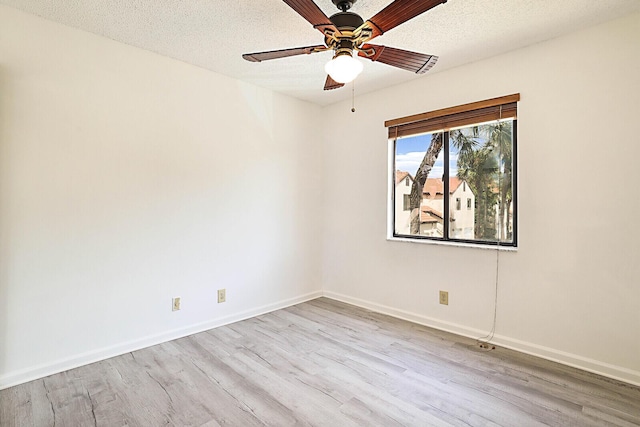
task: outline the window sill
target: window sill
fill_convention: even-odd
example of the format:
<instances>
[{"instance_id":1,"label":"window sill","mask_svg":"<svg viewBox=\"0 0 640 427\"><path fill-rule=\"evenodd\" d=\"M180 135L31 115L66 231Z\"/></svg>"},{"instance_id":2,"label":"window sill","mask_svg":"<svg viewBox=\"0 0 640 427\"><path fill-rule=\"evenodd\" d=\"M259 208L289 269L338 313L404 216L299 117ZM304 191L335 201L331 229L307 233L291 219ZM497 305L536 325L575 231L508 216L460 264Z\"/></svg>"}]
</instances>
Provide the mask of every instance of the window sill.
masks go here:
<instances>
[{"instance_id":1,"label":"window sill","mask_svg":"<svg viewBox=\"0 0 640 427\"><path fill-rule=\"evenodd\" d=\"M428 239L408 238L388 236L386 241L400 242L404 242L418 244L439 245L446 246L460 247L489 250L496 250L508 252L517 252L519 247L509 246L494 245L484 244L475 244L452 241L443 241Z\"/></svg>"}]
</instances>

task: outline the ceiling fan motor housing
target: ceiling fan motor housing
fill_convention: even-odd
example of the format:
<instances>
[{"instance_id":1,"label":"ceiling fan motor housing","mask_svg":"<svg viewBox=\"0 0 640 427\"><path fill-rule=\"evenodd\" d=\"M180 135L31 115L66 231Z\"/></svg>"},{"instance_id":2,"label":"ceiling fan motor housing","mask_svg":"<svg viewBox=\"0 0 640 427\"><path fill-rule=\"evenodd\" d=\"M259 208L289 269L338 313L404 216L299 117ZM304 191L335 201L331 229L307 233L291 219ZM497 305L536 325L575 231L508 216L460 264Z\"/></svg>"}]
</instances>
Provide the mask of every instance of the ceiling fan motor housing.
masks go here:
<instances>
[{"instance_id":1,"label":"ceiling fan motor housing","mask_svg":"<svg viewBox=\"0 0 640 427\"><path fill-rule=\"evenodd\" d=\"M358 15L354 13L350 12L340 12L333 15L329 18L336 28L341 31L352 31L361 26L365 21Z\"/></svg>"},{"instance_id":2,"label":"ceiling fan motor housing","mask_svg":"<svg viewBox=\"0 0 640 427\"><path fill-rule=\"evenodd\" d=\"M351 12L340 12L331 16L329 19L340 32L344 33L345 37L338 37L338 40L332 40L329 37L325 40L327 45L334 49L336 57L342 54L346 54L351 55L357 43L355 38L351 35L354 30L362 25L365 21L358 15Z\"/></svg>"}]
</instances>

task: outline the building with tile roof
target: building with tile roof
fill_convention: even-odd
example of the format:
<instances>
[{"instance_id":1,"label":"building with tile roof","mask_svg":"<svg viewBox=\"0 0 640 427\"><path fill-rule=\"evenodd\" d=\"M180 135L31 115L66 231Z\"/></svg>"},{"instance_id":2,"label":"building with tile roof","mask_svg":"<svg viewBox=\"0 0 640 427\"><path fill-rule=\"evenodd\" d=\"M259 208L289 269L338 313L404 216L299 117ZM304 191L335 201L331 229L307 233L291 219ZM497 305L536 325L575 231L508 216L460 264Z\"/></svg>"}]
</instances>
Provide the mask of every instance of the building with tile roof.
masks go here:
<instances>
[{"instance_id":1,"label":"building with tile roof","mask_svg":"<svg viewBox=\"0 0 640 427\"><path fill-rule=\"evenodd\" d=\"M451 177L449 183L450 210L449 221L449 237L465 239L474 237L475 196L465 181L457 177ZM420 235L432 237L443 237L444 213L444 182L438 178L427 178L423 188L423 196L419 211L420 219ZM395 184L395 233L409 235L411 215L409 207L409 197L413 183L413 177L406 171L396 171Z\"/></svg>"}]
</instances>

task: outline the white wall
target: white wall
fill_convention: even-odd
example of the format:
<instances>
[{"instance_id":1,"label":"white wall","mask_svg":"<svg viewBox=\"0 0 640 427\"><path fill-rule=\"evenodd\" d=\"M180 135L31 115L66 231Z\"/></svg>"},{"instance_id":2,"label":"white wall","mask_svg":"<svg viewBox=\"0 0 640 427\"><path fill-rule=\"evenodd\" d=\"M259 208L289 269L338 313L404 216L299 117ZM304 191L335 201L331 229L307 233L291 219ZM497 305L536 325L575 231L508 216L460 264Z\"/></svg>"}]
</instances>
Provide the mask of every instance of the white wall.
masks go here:
<instances>
[{"instance_id":1,"label":"white wall","mask_svg":"<svg viewBox=\"0 0 640 427\"><path fill-rule=\"evenodd\" d=\"M320 141L314 119L322 111L316 107L191 66L0 6L0 388L71 367L320 295L319 216L317 205L322 195ZM216 289L227 288L227 303L216 304ZM182 311L171 312L171 297L182 297Z\"/></svg>"},{"instance_id":2,"label":"white wall","mask_svg":"<svg viewBox=\"0 0 640 427\"><path fill-rule=\"evenodd\" d=\"M327 122L332 123L325 136L325 170L340 170L341 174L326 174L323 283L326 295L478 338L491 329L497 252L483 249L386 241L387 144L384 120L519 92L519 251L500 253L496 342L501 344L640 384L640 199L627 191L640 181L640 145L636 126L640 109L640 14L483 61L438 73L437 66L425 77L384 91L356 97L357 114L351 115L347 102L327 108ZM356 193L341 191L343 182L366 182ZM439 290L449 290L449 306L438 305ZM362 212L345 221L344 212Z\"/></svg>"}]
</instances>

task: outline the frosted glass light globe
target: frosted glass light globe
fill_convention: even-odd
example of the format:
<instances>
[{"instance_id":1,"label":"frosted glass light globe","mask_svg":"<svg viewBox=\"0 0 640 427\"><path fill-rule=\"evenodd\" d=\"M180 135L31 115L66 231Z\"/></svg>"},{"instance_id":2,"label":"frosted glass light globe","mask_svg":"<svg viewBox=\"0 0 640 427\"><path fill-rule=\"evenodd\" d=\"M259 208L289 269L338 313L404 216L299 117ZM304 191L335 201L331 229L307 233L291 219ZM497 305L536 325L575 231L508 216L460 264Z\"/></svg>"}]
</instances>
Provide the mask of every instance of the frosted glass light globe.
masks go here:
<instances>
[{"instance_id":1,"label":"frosted glass light globe","mask_svg":"<svg viewBox=\"0 0 640 427\"><path fill-rule=\"evenodd\" d=\"M363 66L361 62L350 55L342 54L334 58L325 65L325 70L335 82L346 84L354 80L363 70Z\"/></svg>"}]
</instances>

